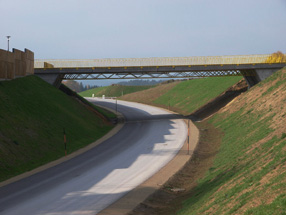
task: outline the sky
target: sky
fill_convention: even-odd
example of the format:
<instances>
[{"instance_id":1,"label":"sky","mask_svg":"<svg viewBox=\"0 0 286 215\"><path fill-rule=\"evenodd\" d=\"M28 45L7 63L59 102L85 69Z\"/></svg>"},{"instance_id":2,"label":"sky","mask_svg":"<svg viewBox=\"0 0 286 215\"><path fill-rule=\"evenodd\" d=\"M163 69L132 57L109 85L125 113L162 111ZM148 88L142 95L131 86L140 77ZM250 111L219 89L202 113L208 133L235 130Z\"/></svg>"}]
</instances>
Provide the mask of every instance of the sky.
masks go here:
<instances>
[{"instance_id":1,"label":"sky","mask_svg":"<svg viewBox=\"0 0 286 215\"><path fill-rule=\"evenodd\" d=\"M24 0L0 0L0 49L7 49L7 35L11 36L10 41L10 47L22 50L29 49L35 53L35 59L80 59L113 58L167 57L209 56L228 55L270 54L279 50L286 53L286 0L156 0Z\"/></svg>"}]
</instances>

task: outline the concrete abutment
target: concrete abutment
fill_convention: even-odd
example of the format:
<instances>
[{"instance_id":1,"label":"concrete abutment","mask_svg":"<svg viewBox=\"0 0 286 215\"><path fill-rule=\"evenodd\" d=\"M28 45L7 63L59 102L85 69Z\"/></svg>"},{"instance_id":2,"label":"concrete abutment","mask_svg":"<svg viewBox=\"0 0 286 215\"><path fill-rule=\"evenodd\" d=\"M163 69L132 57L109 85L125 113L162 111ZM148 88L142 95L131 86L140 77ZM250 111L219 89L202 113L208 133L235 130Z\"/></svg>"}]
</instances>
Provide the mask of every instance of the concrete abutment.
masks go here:
<instances>
[{"instance_id":1,"label":"concrete abutment","mask_svg":"<svg viewBox=\"0 0 286 215\"><path fill-rule=\"evenodd\" d=\"M243 70L241 72L242 74L247 83L249 88L250 88L255 85L264 80L270 76L277 71L279 70L277 69L254 69L252 70L247 70L249 71Z\"/></svg>"},{"instance_id":2,"label":"concrete abutment","mask_svg":"<svg viewBox=\"0 0 286 215\"><path fill-rule=\"evenodd\" d=\"M59 88L63 79L64 75L63 75L59 73L58 74L56 73L52 74L35 74L39 77L48 83L56 87L57 88Z\"/></svg>"}]
</instances>

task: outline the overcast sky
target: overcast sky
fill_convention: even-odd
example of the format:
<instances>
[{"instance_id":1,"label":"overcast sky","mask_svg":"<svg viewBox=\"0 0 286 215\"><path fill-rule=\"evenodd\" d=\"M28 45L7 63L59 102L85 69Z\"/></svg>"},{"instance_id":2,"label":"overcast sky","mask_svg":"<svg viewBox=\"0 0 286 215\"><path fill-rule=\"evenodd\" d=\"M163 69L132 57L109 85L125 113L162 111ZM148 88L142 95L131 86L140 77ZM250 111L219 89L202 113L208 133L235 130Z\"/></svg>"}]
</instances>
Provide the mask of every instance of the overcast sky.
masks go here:
<instances>
[{"instance_id":1,"label":"overcast sky","mask_svg":"<svg viewBox=\"0 0 286 215\"><path fill-rule=\"evenodd\" d=\"M10 47L22 50L27 48L35 52L35 59L81 59L104 58L153 57L213 56L218 55L266 54L278 51L286 52L286 0L144 0L0 0L0 49L7 49L7 35L11 35Z\"/></svg>"}]
</instances>

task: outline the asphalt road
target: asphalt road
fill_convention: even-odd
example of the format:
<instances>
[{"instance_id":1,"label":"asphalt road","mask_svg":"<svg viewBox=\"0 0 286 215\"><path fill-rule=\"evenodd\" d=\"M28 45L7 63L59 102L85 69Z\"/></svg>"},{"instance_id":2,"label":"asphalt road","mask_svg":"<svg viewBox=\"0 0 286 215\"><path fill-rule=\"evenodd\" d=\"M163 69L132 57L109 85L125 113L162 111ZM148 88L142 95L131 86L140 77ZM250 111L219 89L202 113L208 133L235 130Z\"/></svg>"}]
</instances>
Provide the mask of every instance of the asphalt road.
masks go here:
<instances>
[{"instance_id":1,"label":"asphalt road","mask_svg":"<svg viewBox=\"0 0 286 215\"><path fill-rule=\"evenodd\" d=\"M49 169L1 188L0 189L0 214L11 215L17 215L21 214L26 215L68 215L95 214L100 211L149 178L170 161L176 154L183 145L187 134L187 129L183 121L178 119L180 115L174 115L157 108L140 104L118 101L118 111L122 113L126 119L126 123L118 133L98 146L79 156ZM92 100L92 102L111 108L115 109L115 100Z\"/></svg>"}]
</instances>

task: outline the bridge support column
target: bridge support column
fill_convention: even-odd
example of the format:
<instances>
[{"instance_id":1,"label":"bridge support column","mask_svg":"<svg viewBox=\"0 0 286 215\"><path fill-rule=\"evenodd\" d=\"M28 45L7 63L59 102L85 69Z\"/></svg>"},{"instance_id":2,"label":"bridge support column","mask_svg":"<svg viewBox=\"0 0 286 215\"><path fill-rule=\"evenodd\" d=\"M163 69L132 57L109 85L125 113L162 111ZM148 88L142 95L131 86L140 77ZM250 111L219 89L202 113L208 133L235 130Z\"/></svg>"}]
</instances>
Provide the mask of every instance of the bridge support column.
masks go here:
<instances>
[{"instance_id":1,"label":"bridge support column","mask_svg":"<svg viewBox=\"0 0 286 215\"><path fill-rule=\"evenodd\" d=\"M242 70L241 72L248 85L249 89L250 88L255 85L261 81L262 81L270 76L277 71L279 70L275 69L253 69L251 70Z\"/></svg>"}]
</instances>

